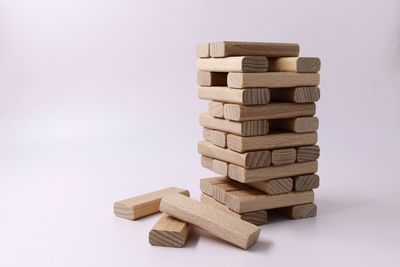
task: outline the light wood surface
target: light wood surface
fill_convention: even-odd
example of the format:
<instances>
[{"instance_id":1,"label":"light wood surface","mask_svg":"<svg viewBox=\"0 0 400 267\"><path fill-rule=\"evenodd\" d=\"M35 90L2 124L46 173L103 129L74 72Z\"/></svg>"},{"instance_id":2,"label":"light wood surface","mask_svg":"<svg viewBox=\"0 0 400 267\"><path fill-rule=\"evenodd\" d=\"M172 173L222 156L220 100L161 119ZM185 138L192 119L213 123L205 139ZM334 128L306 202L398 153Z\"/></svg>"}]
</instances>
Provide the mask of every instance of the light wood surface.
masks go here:
<instances>
[{"instance_id":1,"label":"light wood surface","mask_svg":"<svg viewBox=\"0 0 400 267\"><path fill-rule=\"evenodd\" d=\"M270 89L270 96L271 102L285 102L306 103L317 102L320 98L320 91L319 87L295 87L293 88L278 88Z\"/></svg>"},{"instance_id":2,"label":"light wood surface","mask_svg":"<svg viewBox=\"0 0 400 267\"><path fill-rule=\"evenodd\" d=\"M214 72L202 71L198 71L197 74L197 82L199 86L227 86L227 74L229 73L223 72Z\"/></svg>"},{"instance_id":3,"label":"light wood surface","mask_svg":"<svg viewBox=\"0 0 400 267\"><path fill-rule=\"evenodd\" d=\"M211 116L219 118L223 118L223 103L219 102L211 101L208 104L208 112Z\"/></svg>"},{"instance_id":4,"label":"light wood surface","mask_svg":"<svg viewBox=\"0 0 400 267\"><path fill-rule=\"evenodd\" d=\"M223 176L227 176L228 170L228 163L215 159L209 157L203 156L201 156L201 163L202 167L206 168L218 174Z\"/></svg>"},{"instance_id":5,"label":"light wood surface","mask_svg":"<svg viewBox=\"0 0 400 267\"><path fill-rule=\"evenodd\" d=\"M321 62L319 58L313 57L282 57L269 60L269 71L274 72L288 72L309 73L314 73L319 71L321 66Z\"/></svg>"},{"instance_id":6,"label":"light wood surface","mask_svg":"<svg viewBox=\"0 0 400 267\"><path fill-rule=\"evenodd\" d=\"M189 196L189 191L187 190L175 187L169 187L163 189L141 195L121 200L114 203L114 214L119 217L131 220L135 220L142 217L159 212L159 207L160 201L162 197L170 194L179 193Z\"/></svg>"},{"instance_id":7,"label":"light wood surface","mask_svg":"<svg viewBox=\"0 0 400 267\"><path fill-rule=\"evenodd\" d=\"M201 192L210 196L213 196L214 192L214 187L216 184L228 182L230 181L230 179L225 177L214 177L210 178L204 178L200 179L200 188Z\"/></svg>"},{"instance_id":8,"label":"light wood surface","mask_svg":"<svg viewBox=\"0 0 400 267\"><path fill-rule=\"evenodd\" d=\"M174 194L163 197L160 206L160 210L182 221L190 223L197 226L222 239L246 250L257 242L261 229L253 224L249 223L216 208L211 206L178 194Z\"/></svg>"},{"instance_id":9,"label":"light wood surface","mask_svg":"<svg viewBox=\"0 0 400 267\"><path fill-rule=\"evenodd\" d=\"M252 72L250 73L266 72L268 69L268 61L266 57L260 56L236 56L238 57L215 58L199 58L197 61L197 69L201 71L220 72Z\"/></svg>"},{"instance_id":10,"label":"light wood surface","mask_svg":"<svg viewBox=\"0 0 400 267\"><path fill-rule=\"evenodd\" d=\"M220 147L224 148L226 147L226 143L227 133L215 130L207 129L208 128L203 128L203 138L213 144Z\"/></svg>"},{"instance_id":11,"label":"light wood surface","mask_svg":"<svg viewBox=\"0 0 400 267\"><path fill-rule=\"evenodd\" d=\"M316 117L296 117L298 118L283 119L271 120L269 121L271 130L272 129L276 129L295 132L297 133L314 132L318 130L319 124L319 119Z\"/></svg>"},{"instance_id":12,"label":"light wood surface","mask_svg":"<svg viewBox=\"0 0 400 267\"><path fill-rule=\"evenodd\" d=\"M234 88L241 88L264 87L271 88L294 87L311 86L315 86L319 85L320 78L318 73L303 73L281 72L254 73L241 73L229 72L227 79L227 83L229 87Z\"/></svg>"},{"instance_id":13,"label":"light wood surface","mask_svg":"<svg viewBox=\"0 0 400 267\"><path fill-rule=\"evenodd\" d=\"M215 184L214 188L214 192L212 197L219 202L225 204L226 202L226 196L227 192L246 189L250 188L246 185L232 180L224 183Z\"/></svg>"},{"instance_id":14,"label":"light wood surface","mask_svg":"<svg viewBox=\"0 0 400 267\"><path fill-rule=\"evenodd\" d=\"M199 58L206 58L210 57L210 54L209 43L201 43L197 45L196 50L196 56Z\"/></svg>"},{"instance_id":15,"label":"light wood surface","mask_svg":"<svg viewBox=\"0 0 400 267\"><path fill-rule=\"evenodd\" d=\"M269 195L273 195L287 193L293 190L293 180L290 178L281 178L279 179L275 179L267 181L264 181L252 183L248 183L247 185L264 192L268 194Z\"/></svg>"},{"instance_id":16,"label":"light wood surface","mask_svg":"<svg viewBox=\"0 0 400 267\"><path fill-rule=\"evenodd\" d=\"M317 213L317 205L313 203L310 203L306 204L302 204L289 207L287 207L279 209L279 211L292 219L301 219L315 217Z\"/></svg>"},{"instance_id":17,"label":"light wood surface","mask_svg":"<svg viewBox=\"0 0 400 267\"><path fill-rule=\"evenodd\" d=\"M222 57L242 55L255 55L271 57L291 57L299 55L299 45L295 43L278 43L256 42L250 42L228 41L221 41L219 42L214 42L210 44L210 53L212 57Z\"/></svg>"},{"instance_id":18,"label":"light wood surface","mask_svg":"<svg viewBox=\"0 0 400 267\"><path fill-rule=\"evenodd\" d=\"M315 173L318 169L318 165L317 161L308 161L310 162L295 163L286 165L274 166L270 166L262 168L252 169L246 169L242 167L233 164L229 164L228 171L228 175L230 178L243 183L250 183L260 181L272 180L272 179L288 177L296 176L306 174Z\"/></svg>"},{"instance_id":19,"label":"light wood surface","mask_svg":"<svg viewBox=\"0 0 400 267\"><path fill-rule=\"evenodd\" d=\"M227 144L228 148L238 152L244 152L258 150L264 150L281 148L292 147L304 146L309 145L313 145L317 143L317 131L312 133L276 133L263 136L246 137L230 134L227 135Z\"/></svg>"},{"instance_id":20,"label":"light wood surface","mask_svg":"<svg viewBox=\"0 0 400 267\"><path fill-rule=\"evenodd\" d=\"M164 213L159 220L152 229L149 233L149 243L154 246L173 247L183 247L186 241L189 234L190 229L188 223L180 221Z\"/></svg>"},{"instance_id":21,"label":"light wood surface","mask_svg":"<svg viewBox=\"0 0 400 267\"><path fill-rule=\"evenodd\" d=\"M219 101L227 103L234 103L246 105L254 105L267 104L270 98L269 95L269 88L236 89L232 89L228 87L220 87L215 86L211 87L198 87L198 95L200 99L203 99L215 101Z\"/></svg>"},{"instance_id":22,"label":"light wood surface","mask_svg":"<svg viewBox=\"0 0 400 267\"><path fill-rule=\"evenodd\" d=\"M307 175L302 175L293 177L293 190L299 192L306 191L318 188L320 183L320 179L318 175L316 174L309 174Z\"/></svg>"},{"instance_id":23,"label":"light wood surface","mask_svg":"<svg viewBox=\"0 0 400 267\"><path fill-rule=\"evenodd\" d=\"M315 160L319 158L320 154L320 149L318 145L314 145L312 146L306 146L298 147L297 150L297 162L302 162Z\"/></svg>"},{"instance_id":24,"label":"light wood surface","mask_svg":"<svg viewBox=\"0 0 400 267\"><path fill-rule=\"evenodd\" d=\"M272 154L271 161L273 165L282 165L294 163L296 160L296 149L294 148L286 148L282 149L277 149L273 150L271 154Z\"/></svg>"}]
</instances>

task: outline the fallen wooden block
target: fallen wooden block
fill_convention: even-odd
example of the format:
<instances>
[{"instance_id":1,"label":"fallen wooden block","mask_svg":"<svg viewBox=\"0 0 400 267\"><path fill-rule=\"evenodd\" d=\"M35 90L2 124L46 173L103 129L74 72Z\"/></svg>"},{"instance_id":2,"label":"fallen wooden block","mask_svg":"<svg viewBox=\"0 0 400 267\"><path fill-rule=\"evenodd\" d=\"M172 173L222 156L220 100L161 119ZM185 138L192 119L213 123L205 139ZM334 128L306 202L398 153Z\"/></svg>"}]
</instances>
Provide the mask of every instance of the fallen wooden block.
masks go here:
<instances>
[{"instance_id":1,"label":"fallen wooden block","mask_svg":"<svg viewBox=\"0 0 400 267\"><path fill-rule=\"evenodd\" d=\"M296 206L287 207L279 209L279 211L292 219L301 219L315 217L317 213L317 205L313 203L307 203L309 204L294 205Z\"/></svg>"},{"instance_id":2,"label":"fallen wooden block","mask_svg":"<svg viewBox=\"0 0 400 267\"><path fill-rule=\"evenodd\" d=\"M312 146L306 146L298 147L297 150L297 162L302 162L315 160L319 158L320 153L320 149L318 145L314 145Z\"/></svg>"},{"instance_id":3,"label":"fallen wooden block","mask_svg":"<svg viewBox=\"0 0 400 267\"><path fill-rule=\"evenodd\" d=\"M256 226L211 206L178 194L174 194L163 197L160 206L160 210L182 221L190 223L197 226L222 239L246 250L257 242L261 229Z\"/></svg>"},{"instance_id":4,"label":"fallen wooden block","mask_svg":"<svg viewBox=\"0 0 400 267\"><path fill-rule=\"evenodd\" d=\"M318 73L303 73L281 72L254 73L241 73L229 72L227 79L227 83L229 87L234 88L243 88L262 87L273 88L292 87L315 86L319 85L319 80L320 78Z\"/></svg>"},{"instance_id":5,"label":"fallen wooden block","mask_svg":"<svg viewBox=\"0 0 400 267\"><path fill-rule=\"evenodd\" d=\"M317 132L311 133L277 133L261 136L245 137L236 135L228 134L227 137L227 144L228 148L238 152L246 152L248 151L273 149L289 147L296 147L300 146L313 145L317 143Z\"/></svg>"},{"instance_id":6,"label":"fallen wooden block","mask_svg":"<svg viewBox=\"0 0 400 267\"><path fill-rule=\"evenodd\" d=\"M200 188L201 192L210 196L213 196L214 192L214 188L216 184L223 183L230 181L230 179L225 177L215 177L211 178L206 178L200 179Z\"/></svg>"},{"instance_id":7,"label":"fallen wooden block","mask_svg":"<svg viewBox=\"0 0 400 267\"><path fill-rule=\"evenodd\" d=\"M183 247L186 241L189 234L190 229L188 223L180 221L166 214L163 214L160 219L155 225L149 233L149 243L154 246L173 247Z\"/></svg>"},{"instance_id":8,"label":"fallen wooden block","mask_svg":"<svg viewBox=\"0 0 400 267\"><path fill-rule=\"evenodd\" d=\"M219 42L214 42L210 44L210 53L212 57L222 57L244 55L251 55L273 57L290 57L299 55L299 45L295 43L277 43L255 42L248 42L226 41L221 41Z\"/></svg>"},{"instance_id":9,"label":"fallen wooden block","mask_svg":"<svg viewBox=\"0 0 400 267\"><path fill-rule=\"evenodd\" d=\"M224 118L229 120L240 121L257 120L266 119L270 120L275 119L280 119L293 118L307 116L313 116L316 111L316 107L315 103L304 103L300 104L296 103L270 103L270 104L254 106L249 106L234 104L224 104Z\"/></svg>"},{"instance_id":10,"label":"fallen wooden block","mask_svg":"<svg viewBox=\"0 0 400 267\"><path fill-rule=\"evenodd\" d=\"M271 154L268 150L243 153L239 153L235 151L228 149L222 148L214 145L209 142L205 141L198 142L198 152L202 155L212 158L231 163L244 167L249 168L257 168L269 166L271 162ZM296 158L295 153L294 155L294 161Z\"/></svg>"},{"instance_id":11,"label":"fallen wooden block","mask_svg":"<svg viewBox=\"0 0 400 267\"><path fill-rule=\"evenodd\" d=\"M320 180L318 175L316 174L310 174L306 175L302 175L293 177L293 181L294 187L293 185L293 190L298 192L307 191L318 188L319 186Z\"/></svg>"},{"instance_id":12,"label":"fallen wooden block","mask_svg":"<svg viewBox=\"0 0 400 267\"><path fill-rule=\"evenodd\" d=\"M238 122L222 119L212 117L209 113L202 113L200 116L200 125L206 128L222 131L235 134L242 136L249 136L266 135L269 129L269 125L267 120L258 120Z\"/></svg>"},{"instance_id":13,"label":"fallen wooden block","mask_svg":"<svg viewBox=\"0 0 400 267\"><path fill-rule=\"evenodd\" d=\"M268 69L268 61L266 57L260 56L236 56L238 57L216 58L199 58L197 61L197 69L202 71L221 72L252 72L250 73L266 72Z\"/></svg>"},{"instance_id":14,"label":"fallen wooden block","mask_svg":"<svg viewBox=\"0 0 400 267\"><path fill-rule=\"evenodd\" d=\"M317 117L296 117L298 118L283 119L271 120L269 121L271 130L272 129L277 129L281 130L292 131L297 133L314 132L318 130L319 125L319 121Z\"/></svg>"},{"instance_id":15,"label":"fallen wooden block","mask_svg":"<svg viewBox=\"0 0 400 267\"><path fill-rule=\"evenodd\" d=\"M210 115L214 117L223 118L223 103L220 102L210 101L208 105L208 112Z\"/></svg>"},{"instance_id":16,"label":"fallen wooden block","mask_svg":"<svg viewBox=\"0 0 400 267\"><path fill-rule=\"evenodd\" d=\"M287 193L293 190L293 180L290 178L281 178L279 179L275 179L267 181L264 181L252 183L248 183L247 185L257 189L266 193L269 195L273 195Z\"/></svg>"},{"instance_id":17,"label":"fallen wooden block","mask_svg":"<svg viewBox=\"0 0 400 267\"><path fill-rule=\"evenodd\" d=\"M227 133L215 130L207 129L208 128L203 128L203 138L213 144L220 147L224 148L226 147L226 143Z\"/></svg>"},{"instance_id":18,"label":"fallen wooden block","mask_svg":"<svg viewBox=\"0 0 400 267\"><path fill-rule=\"evenodd\" d=\"M179 193L189 196L190 195L188 190L183 189L175 187L169 187L164 189L141 195L118 201L114 203L114 214L119 217L131 220L133 220L152 214L159 212L159 208L160 202L162 197L170 194Z\"/></svg>"},{"instance_id":19,"label":"fallen wooden block","mask_svg":"<svg viewBox=\"0 0 400 267\"><path fill-rule=\"evenodd\" d=\"M321 62L319 58L313 57L282 57L269 60L269 71L274 72L288 72L309 73L314 73L319 71L321 66Z\"/></svg>"},{"instance_id":20,"label":"fallen wooden block","mask_svg":"<svg viewBox=\"0 0 400 267\"><path fill-rule=\"evenodd\" d=\"M270 89L270 101L273 102L285 102L306 103L317 102L320 98L320 89L317 87L295 87L293 88L278 88Z\"/></svg>"},{"instance_id":21,"label":"fallen wooden block","mask_svg":"<svg viewBox=\"0 0 400 267\"><path fill-rule=\"evenodd\" d=\"M206 58L210 57L210 53L209 44L207 43L200 43L202 44L198 44L196 48L196 56L199 58Z\"/></svg>"},{"instance_id":22,"label":"fallen wooden block","mask_svg":"<svg viewBox=\"0 0 400 267\"><path fill-rule=\"evenodd\" d=\"M248 189L250 188L246 185L232 180L224 183L215 184L214 187L214 192L212 196L215 200L221 203L225 204L226 202L226 196L227 192L239 190Z\"/></svg>"},{"instance_id":23,"label":"fallen wooden block","mask_svg":"<svg viewBox=\"0 0 400 267\"><path fill-rule=\"evenodd\" d=\"M219 87L213 86L215 87L198 87L198 95L200 99L203 99L215 101L219 101L227 103L234 103L246 105L254 105L267 104L269 101L269 88L236 89L232 89L228 87Z\"/></svg>"},{"instance_id":24,"label":"fallen wooden block","mask_svg":"<svg viewBox=\"0 0 400 267\"><path fill-rule=\"evenodd\" d=\"M294 148L285 148L283 149L277 149L273 150L271 154L271 161L273 165L282 165L294 163L296 160L296 149Z\"/></svg>"},{"instance_id":25,"label":"fallen wooden block","mask_svg":"<svg viewBox=\"0 0 400 267\"><path fill-rule=\"evenodd\" d=\"M279 178L289 177L313 173L317 172L318 168L318 161L310 161L308 162L294 163L292 164L276 166L270 166L261 168L253 169L247 169L233 164L229 164L228 169L228 175L230 178L243 183L250 183L260 181L264 181Z\"/></svg>"},{"instance_id":26,"label":"fallen wooden block","mask_svg":"<svg viewBox=\"0 0 400 267\"><path fill-rule=\"evenodd\" d=\"M202 71L198 71L197 74L197 82L199 86L227 86L227 74L229 73L221 72L214 72Z\"/></svg>"},{"instance_id":27,"label":"fallen wooden block","mask_svg":"<svg viewBox=\"0 0 400 267\"><path fill-rule=\"evenodd\" d=\"M215 159L203 156L201 156L201 163L202 167L206 168L218 174L225 176L227 176L228 170L228 164L225 162Z\"/></svg>"}]
</instances>

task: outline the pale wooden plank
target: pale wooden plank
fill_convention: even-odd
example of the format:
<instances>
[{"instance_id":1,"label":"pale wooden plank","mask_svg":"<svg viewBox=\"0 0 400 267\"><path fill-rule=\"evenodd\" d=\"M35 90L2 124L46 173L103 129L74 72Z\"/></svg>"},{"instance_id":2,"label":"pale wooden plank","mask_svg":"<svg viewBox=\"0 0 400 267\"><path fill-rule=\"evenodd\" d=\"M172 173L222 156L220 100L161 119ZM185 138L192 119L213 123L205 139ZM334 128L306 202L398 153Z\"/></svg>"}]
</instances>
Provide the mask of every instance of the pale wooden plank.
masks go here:
<instances>
[{"instance_id":1,"label":"pale wooden plank","mask_svg":"<svg viewBox=\"0 0 400 267\"><path fill-rule=\"evenodd\" d=\"M223 72L214 72L202 71L198 71L197 74L197 82L199 86L227 86L227 74L229 73Z\"/></svg>"},{"instance_id":2,"label":"pale wooden plank","mask_svg":"<svg viewBox=\"0 0 400 267\"><path fill-rule=\"evenodd\" d=\"M198 95L200 99L215 101L220 101L226 103L233 103L247 105L256 105L267 104L270 98L269 95L269 88L236 89L234 90L228 87L220 87L214 86L212 87L198 87Z\"/></svg>"},{"instance_id":3,"label":"pale wooden plank","mask_svg":"<svg viewBox=\"0 0 400 267\"><path fill-rule=\"evenodd\" d=\"M228 170L228 164L225 162L215 159L204 156L201 156L201 163L202 167L206 168L220 175L227 176Z\"/></svg>"},{"instance_id":4,"label":"pale wooden plank","mask_svg":"<svg viewBox=\"0 0 400 267\"><path fill-rule=\"evenodd\" d=\"M220 102L210 101L208 105L208 112L211 116L219 118L223 118L223 103Z\"/></svg>"},{"instance_id":5,"label":"pale wooden plank","mask_svg":"<svg viewBox=\"0 0 400 267\"><path fill-rule=\"evenodd\" d=\"M318 73L303 73L281 72L254 73L241 73L229 72L227 79L227 83L229 87L234 88L243 88L262 87L273 88L292 87L315 86L319 85L320 78Z\"/></svg>"},{"instance_id":6,"label":"pale wooden plank","mask_svg":"<svg viewBox=\"0 0 400 267\"><path fill-rule=\"evenodd\" d=\"M285 148L283 149L277 149L273 150L271 154L271 161L273 165L282 165L294 163L296 160L296 149L294 148Z\"/></svg>"},{"instance_id":7,"label":"pale wooden plank","mask_svg":"<svg viewBox=\"0 0 400 267\"><path fill-rule=\"evenodd\" d=\"M314 189L318 188L320 183L320 179L318 175L316 174L310 174L306 175L302 175L293 177L293 190L298 192L311 190Z\"/></svg>"},{"instance_id":8,"label":"pale wooden plank","mask_svg":"<svg viewBox=\"0 0 400 267\"><path fill-rule=\"evenodd\" d=\"M296 132L297 133L314 132L318 130L319 124L319 119L316 117L296 117L298 118L283 119L271 120L269 121L271 130L272 129L276 129Z\"/></svg>"},{"instance_id":9,"label":"pale wooden plank","mask_svg":"<svg viewBox=\"0 0 400 267\"><path fill-rule=\"evenodd\" d=\"M206 128L203 128L203 138L213 144L220 147L224 148L226 147L226 143L227 133L219 131Z\"/></svg>"},{"instance_id":10,"label":"pale wooden plank","mask_svg":"<svg viewBox=\"0 0 400 267\"><path fill-rule=\"evenodd\" d=\"M210 57L210 48L209 43L199 43L201 44L197 44L196 51L196 56L199 58L206 58Z\"/></svg>"},{"instance_id":11,"label":"pale wooden plank","mask_svg":"<svg viewBox=\"0 0 400 267\"><path fill-rule=\"evenodd\" d=\"M293 88L278 88L270 89L270 101L273 102L285 102L306 103L317 102L320 98L320 91L319 87L295 87Z\"/></svg>"},{"instance_id":12,"label":"pale wooden plank","mask_svg":"<svg viewBox=\"0 0 400 267\"><path fill-rule=\"evenodd\" d=\"M284 214L292 219L301 219L315 217L317 214L317 205L313 203L307 203L309 204L304 204L296 205L279 209L278 211Z\"/></svg>"},{"instance_id":13,"label":"pale wooden plank","mask_svg":"<svg viewBox=\"0 0 400 267\"><path fill-rule=\"evenodd\" d=\"M210 196L212 196L214 193L214 187L216 184L223 183L230 181L230 179L225 177L214 177L210 178L204 178L200 179L200 188L201 192Z\"/></svg>"},{"instance_id":14,"label":"pale wooden plank","mask_svg":"<svg viewBox=\"0 0 400 267\"><path fill-rule=\"evenodd\" d=\"M297 150L297 162L302 162L315 160L319 158L320 154L320 149L318 145L314 145L312 146L306 146L298 147Z\"/></svg>"},{"instance_id":15,"label":"pale wooden plank","mask_svg":"<svg viewBox=\"0 0 400 267\"><path fill-rule=\"evenodd\" d=\"M274 72L288 72L309 73L314 73L319 71L321 66L321 62L319 58L315 57L282 57L269 60L269 71Z\"/></svg>"},{"instance_id":16,"label":"pale wooden plank","mask_svg":"<svg viewBox=\"0 0 400 267\"><path fill-rule=\"evenodd\" d=\"M263 181L252 183L248 183L249 186L264 192L268 194L269 195L273 195L287 193L293 190L293 182L292 178L278 178L280 179L275 179L267 181Z\"/></svg>"},{"instance_id":17,"label":"pale wooden plank","mask_svg":"<svg viewBox=\"0 0 400 267\"><path fill-rule=\"evenodd\" d=\"M201 71L220 72L253 72L251 73L266 72L268 69L268 61L266 57L260 56L236 56L238 57L216 58L199 58L197 61L197 69Z\"/></svg>"},{"instance_id":18,"label":"pale wooden plank","mask_svg":"<svg viewBox=\"0 0 400 267\"><path fill-rule=\"evenodd\" d=\"M183 247L186 241L189 234L190 229L188 223L180 221L166 214L163 214L157 223L153 227L149 234L149 243L154 246L173 247Z\"/></svg>"},{"instance_id":19,"label":"pale wooden plank","mask_svg":"<svg viewBox=\"0 0 400 267\"><path fill-rule=\"evenodd\" d=\"M238 190L248 189L249 187L246 185L232 180L224 183L215 184L214 188L214 192L212 196L215 200L221 203L225 204L226 200L226 196L227 192Z\"/></svg>"}]
</instances>

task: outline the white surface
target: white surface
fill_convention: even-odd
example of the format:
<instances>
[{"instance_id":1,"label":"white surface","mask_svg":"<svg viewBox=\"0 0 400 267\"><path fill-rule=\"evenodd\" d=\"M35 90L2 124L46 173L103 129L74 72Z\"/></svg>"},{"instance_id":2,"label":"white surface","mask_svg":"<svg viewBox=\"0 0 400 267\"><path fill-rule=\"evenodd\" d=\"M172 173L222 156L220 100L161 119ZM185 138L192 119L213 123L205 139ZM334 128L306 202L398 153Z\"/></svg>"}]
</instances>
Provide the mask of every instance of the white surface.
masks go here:
<instances>
[{"instance_id":1,"label":"white surface","mask_svg":"<svg viewBox=\"0 0 400 267\"><path fill-rule=\"evenodd\" d=\"M400 212L399 204L400 184L398 175L399 153L400 12L398 1L305 1L252 1L253 5L230 1L11 1L1 1L0 15L0 266L191 266L214 266L218 264L229 266L289 265L293 266L384 265L395 266L399 264ZM117 218L112 215L112 202L123 198L172 185L189 188L195 198L199 196L198 179L213 174L201 169L195 143L202 138L197 115L206 109L206 102L197 99L196 92L194 51L196 42L213 40L295 41L301 43L301 55L322 57L321 84L322 98L318 105L320 121L319 141L322 151L320 162L321 187L316 191L319 210L318 218L298 221L276 221L263 227L260 242L249 251L243 251L213 238L197 230L186 249L151 248L147 240L148 232L158 217L153 216L134 222Z\"/></svg>"}]
</instances>

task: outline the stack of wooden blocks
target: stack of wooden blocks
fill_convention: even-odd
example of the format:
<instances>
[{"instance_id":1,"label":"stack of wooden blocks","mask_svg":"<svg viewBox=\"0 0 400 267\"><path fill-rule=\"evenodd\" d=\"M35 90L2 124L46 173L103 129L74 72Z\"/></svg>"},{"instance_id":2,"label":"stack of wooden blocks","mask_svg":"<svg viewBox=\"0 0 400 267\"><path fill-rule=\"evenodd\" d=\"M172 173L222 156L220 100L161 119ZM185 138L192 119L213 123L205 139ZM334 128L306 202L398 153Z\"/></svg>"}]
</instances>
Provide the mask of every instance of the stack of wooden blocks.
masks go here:
<instances>
[{"instance_id":1,"label":"stack of wooden blocks","mask_svg":"<svg viewBox=\"0 0 400 267\"><path fill-rule=\"evenodd\" d=\"M202 179L200 185L202 193L201 201L224 210L237 217L257 225L267 223L268 213L276 211L295 219L307 218L316 216L317 207L314 202L314 189L319 186L319 177L316 173L318 165L319 148L316 144L319 121L316 115L316 102L320 99L319 81L320 59L313 57L299 57L299 44L286 43L220 42L197 45L197 68L198 94L201 99L209 100L208 113L200 114L200 123L203 128L204 140L198 143L198 151L201 155L201 165L222 176Z\"/></svg>"}]
</instances>

